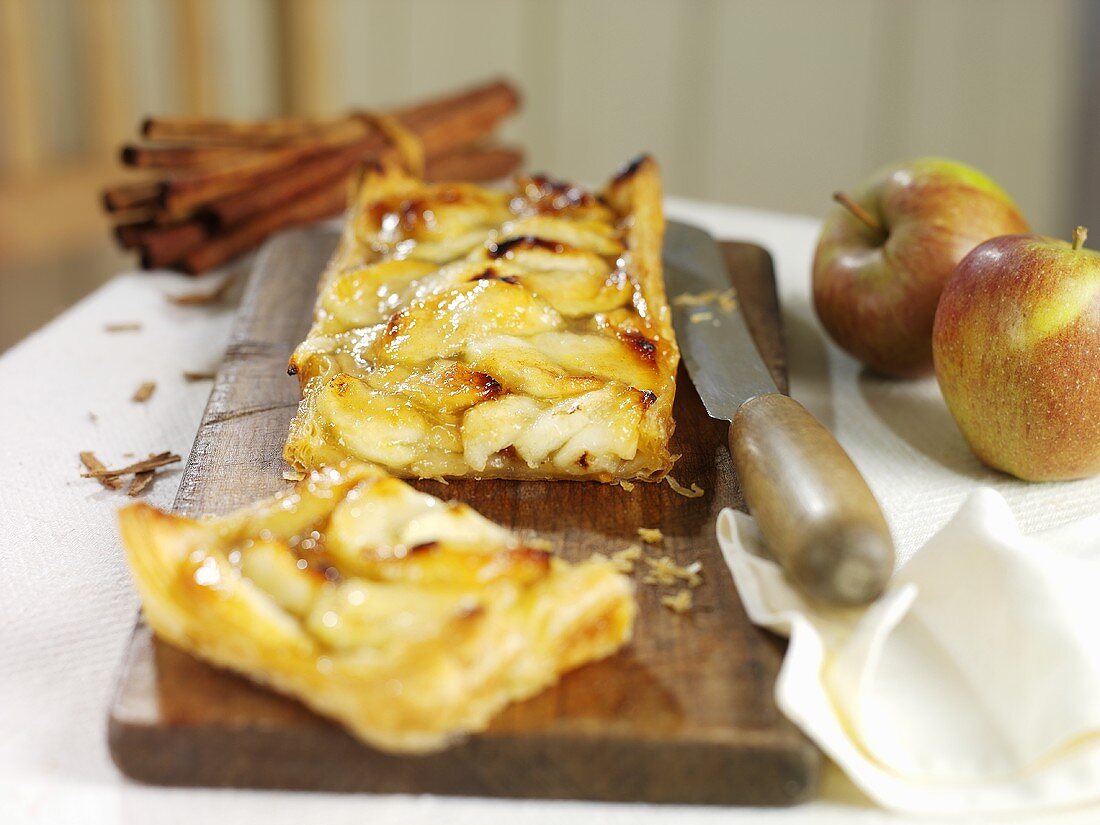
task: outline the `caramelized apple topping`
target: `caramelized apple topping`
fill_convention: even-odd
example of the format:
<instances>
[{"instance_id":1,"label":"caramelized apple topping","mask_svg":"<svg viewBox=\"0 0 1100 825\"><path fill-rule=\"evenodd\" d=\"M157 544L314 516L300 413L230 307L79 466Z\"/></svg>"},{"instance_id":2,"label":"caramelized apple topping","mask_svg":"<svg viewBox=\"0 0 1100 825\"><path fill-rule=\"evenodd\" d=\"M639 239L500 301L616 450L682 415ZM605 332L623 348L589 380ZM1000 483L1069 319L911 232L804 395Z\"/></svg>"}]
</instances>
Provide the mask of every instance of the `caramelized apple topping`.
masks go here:
<instances>
[{"instance_id":1,"label":"caramelized apple topping","mask_svg":"<svg viewBox=\"0 0 1100 825\"><path fill-rule=\"evenodd\" d=\"M520 178L510 193L461 184L429 185L392 168L366 175L355 198L345 239L322 280L312 331L291 357L290 372L298 376L304 397L288 438L285 457L298 470L349 458L379 463L401 476L440 478L465 475L530 478L660 479L673 464L668 449L678 353L668 320L660 271L660 190L655 166L650 161L610 201L543 177Z\"/></svg>"}]
</instances>

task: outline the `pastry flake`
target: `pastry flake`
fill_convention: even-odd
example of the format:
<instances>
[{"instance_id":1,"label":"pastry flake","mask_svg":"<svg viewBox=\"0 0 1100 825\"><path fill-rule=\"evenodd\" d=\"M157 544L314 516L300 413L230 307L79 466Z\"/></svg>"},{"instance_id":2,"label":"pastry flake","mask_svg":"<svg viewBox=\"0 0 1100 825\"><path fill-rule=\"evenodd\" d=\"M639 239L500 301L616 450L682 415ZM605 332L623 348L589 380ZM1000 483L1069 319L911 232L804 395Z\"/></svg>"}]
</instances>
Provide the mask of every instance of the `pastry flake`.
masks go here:
<instances>
[{"instance_id":1,"label":"pastry flake","mask_svg":"<svg viewBox=\"0 0 1100 825\"><path fill-rule=\"evenodd\" d=\"M298 699L316 711L337 720L367 744L394 752L421 752L439 749L463 733L480 730L508 703L530 697L557 681L561 673L613 653L630 639L635 610L631 583L607 560L569 564L525 543L467 506L423 494L372 466L349 464L314 471L286 493L223 517L197 520L166 514L140 503L120 511L121 534L147 620L159 637L208 661Z\"/></svg>"},{"instance_id":2,"label":"pastry flake","mask_svg":"<svg viewBox=\"0 0 1100 825\"><path fill-rule=\"evenodd\" d=\"M659 174L653 160L643 157L618 175L600 195L541 177L519 177L509 191L464 184L427 184L395 168L366 170L356 187L341 244L321 280L312 329L292 357L290 369L301 381L303 398L286 442L285 457L299 471L349 458L375 463L402 477L661 479L673 465L669 450L678 353L664 289L660 260L664 225Z\"/></svg>"}]
</instances>

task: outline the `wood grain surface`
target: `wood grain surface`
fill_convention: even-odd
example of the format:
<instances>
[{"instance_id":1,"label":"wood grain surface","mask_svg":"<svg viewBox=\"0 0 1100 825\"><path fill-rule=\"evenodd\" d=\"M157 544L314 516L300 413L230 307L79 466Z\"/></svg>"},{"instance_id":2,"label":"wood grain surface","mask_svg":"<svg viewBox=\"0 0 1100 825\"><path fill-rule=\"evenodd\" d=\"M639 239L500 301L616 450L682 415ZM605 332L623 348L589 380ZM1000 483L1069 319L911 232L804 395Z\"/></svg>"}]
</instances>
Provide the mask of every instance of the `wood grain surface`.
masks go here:
<instances>
[{"instance_id":1,"label":"wood grain surface","mask_svg":"<svg viewBox=\"0 0 1100 825\"><path fill-rule=\"evenodd\" d=\"M777 710L772 697L782 646L747 620L716 542L714 524L720 509L742 504L726 443L726 425L708 417L685 371L679 377L673 452L682 454L672 474L684 484L698 483L706 495L688 500L664 484L637 484L633 491L593 482L424 481L415 486L442 498L464 500L493 520L551 540L562 557L576 561L637 542L637 527L659 527L665 537L658 551L683 564L700 559L704 577L691 612L680 616L659 604L659 597L675 590L638 583L639 615L632 643L617 655L567 674L558 686L504 711L487 731L436 755L414 757L389 755L365 747L338 728L297 704L209 666L159 641L139 622L124 665L109 722L110 753L123 773L142 781L160 784L693 803L792 804L814 795L820 755ZM274 238L258 259L176 499L175 510L188 515L225 512L283 489L281 447L298 398L297 380L286 376L287 357L308 329L317 278L337 236L313 229ZM786 372L771 261L766 251L748 244L725 244L731 277L755 338L781 388L786 390Z\"/></svg>"}]
</instances>

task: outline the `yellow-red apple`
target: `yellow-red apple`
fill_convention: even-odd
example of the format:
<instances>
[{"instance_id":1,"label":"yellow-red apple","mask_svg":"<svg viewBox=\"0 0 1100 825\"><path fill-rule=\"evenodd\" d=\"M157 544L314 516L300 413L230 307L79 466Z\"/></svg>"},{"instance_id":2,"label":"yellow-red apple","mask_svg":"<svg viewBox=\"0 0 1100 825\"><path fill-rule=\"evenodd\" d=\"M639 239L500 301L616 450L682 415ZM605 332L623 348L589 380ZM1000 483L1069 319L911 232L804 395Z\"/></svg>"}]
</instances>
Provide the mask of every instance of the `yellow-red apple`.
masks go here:
<instances>
[{"instance_id":1,"label":"yellow-red apple","mask_svg":"<svg viewBox=\"0 0 1100 825\"><path fill-rule=\"evenodd\" d=\"M1083 248L1085 231L1079 227L1072 243L1036 235L1013 235L991 239L970 252L960 263L943 292L935 318L933 348L936 375L950 411L975 454L988 465L1027 480L1073 479L1100 473L1100 253Z\"/></svg>"},{"instance_id":2,"label":"yellow-red apple","mask_svg":"<svg viewBox=\"0 0 1100 825\"><path fill-rule=\"evenodd\" d=\"M882 169L851 196L836 194L839 203L826 218L815 254L813 266L813 292L816 311L827 331L840 346L876 372L897 377L915 377L932 370L931 333L940 292L960 260L978 244L994 236L1028 231L1028 225L1010 197L984 174L963 164L939 158L923 158Z\"/></svg>"}]
</instances>

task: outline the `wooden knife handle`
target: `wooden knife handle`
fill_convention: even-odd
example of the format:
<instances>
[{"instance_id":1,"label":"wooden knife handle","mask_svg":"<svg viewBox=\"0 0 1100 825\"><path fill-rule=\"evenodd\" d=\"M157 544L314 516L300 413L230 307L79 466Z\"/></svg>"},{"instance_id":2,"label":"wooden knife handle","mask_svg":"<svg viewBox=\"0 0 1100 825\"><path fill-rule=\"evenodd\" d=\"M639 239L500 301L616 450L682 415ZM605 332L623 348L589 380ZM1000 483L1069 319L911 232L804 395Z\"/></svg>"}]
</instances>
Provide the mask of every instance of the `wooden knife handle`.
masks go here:
<instances>
[{"instance_id":1,"label":"wooden knife handle","mask_svg":"<svg viewBox=\"0 0 1100 825\"><path fill-rule=\"evenodd\" d=\"M862 476L835 438L797 401L781 394L767 394L750 400L739 408L730 426L729 445L745 499L773 555L796 585L806 594L827 604L851 606L866 604L881 594L894 569L894 549L888 526L875 499Z\"/></svg>"}]
</instances>

